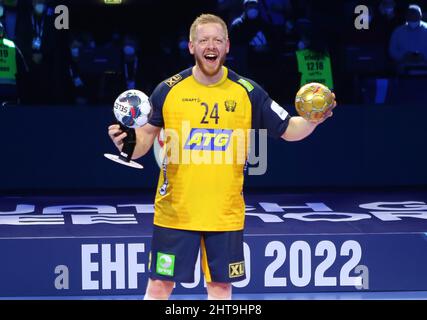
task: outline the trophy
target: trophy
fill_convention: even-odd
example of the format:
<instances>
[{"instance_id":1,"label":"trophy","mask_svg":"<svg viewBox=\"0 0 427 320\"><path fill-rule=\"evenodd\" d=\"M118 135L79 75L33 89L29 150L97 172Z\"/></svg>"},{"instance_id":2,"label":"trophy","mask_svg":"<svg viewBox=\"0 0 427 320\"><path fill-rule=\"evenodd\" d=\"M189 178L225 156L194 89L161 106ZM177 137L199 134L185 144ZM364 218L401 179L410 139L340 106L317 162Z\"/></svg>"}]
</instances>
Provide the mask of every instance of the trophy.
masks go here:
<instances>
[{"instance_id":1,"label":"trophy","mask_svg":"<svg viewBox=\"0 0 427 320\"><path fill-rule=\"evenodd\" d=\"M115 101L113 111L115 118L120 126L121 130L127 133L127 135L123 140L123 146L119 155L115 155L107 153L104 154L105 157L115 162L134 168L143 169L142 165L132 160L132 156L136 145L136 137L135 128L141 127L147 123L151 110L151 105L148 96L139 90L128 90L119 95L119 96Z\"/></svg>"}]
</instances>

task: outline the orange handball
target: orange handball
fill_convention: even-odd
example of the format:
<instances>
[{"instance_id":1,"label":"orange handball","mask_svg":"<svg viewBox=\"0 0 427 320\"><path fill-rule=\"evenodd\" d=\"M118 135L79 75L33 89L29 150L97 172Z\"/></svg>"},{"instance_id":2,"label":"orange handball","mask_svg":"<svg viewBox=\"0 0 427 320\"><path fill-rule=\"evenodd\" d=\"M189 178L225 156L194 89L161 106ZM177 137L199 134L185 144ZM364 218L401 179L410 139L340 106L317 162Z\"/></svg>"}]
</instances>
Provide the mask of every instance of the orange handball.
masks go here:
<instances>
[{"instance_id":1,"label":"orange handball","mask_svg":"<svg viewBox=\"0 0 427 320\"><path fill-rule=\"evenodd\" d=\"M295 103L296 110L299 115L305 119L313 122L317 122L321 120L328 111L333 107L334 103L334 97L331 90L326 86L320 83L311 82L305 85L300 88L296 94Z\"/></svg>"}]
</instances>

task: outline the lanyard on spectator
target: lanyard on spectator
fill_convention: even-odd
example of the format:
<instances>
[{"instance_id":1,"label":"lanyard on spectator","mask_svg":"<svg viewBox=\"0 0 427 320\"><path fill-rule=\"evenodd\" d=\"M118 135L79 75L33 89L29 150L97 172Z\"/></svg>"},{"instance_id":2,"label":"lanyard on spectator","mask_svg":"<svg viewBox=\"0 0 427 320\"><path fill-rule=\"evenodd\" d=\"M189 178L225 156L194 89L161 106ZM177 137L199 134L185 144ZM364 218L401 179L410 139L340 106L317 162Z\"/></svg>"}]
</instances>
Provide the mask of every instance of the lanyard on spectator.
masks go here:
<instances>
[{"instance_id":1,"label":"lanyard on spectator","mask_svg":"<svg viewBox=\"0 0 427 320\"><path fill-rule=\"evenodd\" d=\"M129 80L129 76L128 63L125 62L124 66L124 70L126 81ZM133 65L133 72L134 78L135 78L138 61L138 59L139 58L135 57Z\"/></svg>"},{"instance_id":2,"label":"lanyard on spectator","mask_svg":"<svg viewBox=\"0 0 427 320\"><path fill-rule=\"evenodd\" d=\"M34 18L34 14L32 17L32 21L33 29L35 32L37 37L41 39L43 34L44 18L44 14L41 18L40 24L37 23Z\"/></svg>"}]
</instances>

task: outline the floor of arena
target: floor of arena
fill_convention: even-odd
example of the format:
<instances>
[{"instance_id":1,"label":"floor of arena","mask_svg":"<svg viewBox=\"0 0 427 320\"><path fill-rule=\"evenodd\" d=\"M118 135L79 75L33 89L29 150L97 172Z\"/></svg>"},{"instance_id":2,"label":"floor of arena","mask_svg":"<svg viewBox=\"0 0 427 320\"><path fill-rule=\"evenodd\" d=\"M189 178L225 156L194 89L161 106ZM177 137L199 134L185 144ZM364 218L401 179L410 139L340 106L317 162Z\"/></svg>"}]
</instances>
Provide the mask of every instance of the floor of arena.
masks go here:
<instances>
[{"instance_id":1,"label":"floor of arena","mask_svg":"<svg viewBox=\"0 0 427 320\"><path fill-rule=\"evenodd\" d=\"M234 284L233 299L243 300L383 300L427 299L427 189L399 189L399 190L295 192L246 193L245 258L247 278ZM153 215L153 193L140 193L128 195L96 195L0 196L0 256L5 263L0 264L0 299L109 299L142 300L146 285ZM203 277L198 259L193 283L177 284L171 300L206 300Z\"/></svg>"}]
</instances>

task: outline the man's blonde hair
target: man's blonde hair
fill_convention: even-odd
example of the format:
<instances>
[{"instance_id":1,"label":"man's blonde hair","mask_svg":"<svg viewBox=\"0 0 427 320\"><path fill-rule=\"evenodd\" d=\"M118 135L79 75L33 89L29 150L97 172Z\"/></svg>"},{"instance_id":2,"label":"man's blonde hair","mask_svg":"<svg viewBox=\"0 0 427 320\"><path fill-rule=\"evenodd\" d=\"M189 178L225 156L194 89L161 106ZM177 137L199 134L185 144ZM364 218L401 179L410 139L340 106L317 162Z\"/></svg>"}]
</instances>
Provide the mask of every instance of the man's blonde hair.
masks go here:
<instances>
[{"instance_id":1,"label":"man's blonde hair","mask_svg":"<svg viewBox=\"0 0 427 320\"><path fill-rule=\"evenodd\" d=\"M192 24L190 28L190 41L195 41L196 32L197 26L204 24L211 23L217 23L221 25L224 31L225 35L225 39L228 39L228 31L227 26L223 19L218 16L211 14L202 14L196 18Z\"/></svg>"}]
</instances>

